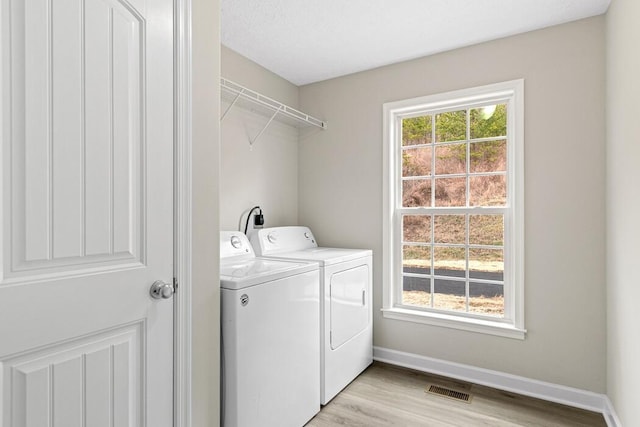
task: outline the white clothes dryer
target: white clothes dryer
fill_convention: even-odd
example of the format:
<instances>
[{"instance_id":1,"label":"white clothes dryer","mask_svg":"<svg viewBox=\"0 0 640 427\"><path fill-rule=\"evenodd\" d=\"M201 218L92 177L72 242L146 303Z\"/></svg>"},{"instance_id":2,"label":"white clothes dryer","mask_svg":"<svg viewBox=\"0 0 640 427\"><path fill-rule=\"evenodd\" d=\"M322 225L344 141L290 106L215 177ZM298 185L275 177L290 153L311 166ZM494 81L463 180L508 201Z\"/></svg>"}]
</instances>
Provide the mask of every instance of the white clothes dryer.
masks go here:
<instances>
[{"instance_id":1,"label":"white clothes dryer","mask_svg":"<svg viewBox=\"0 0 640 427\"><path fill-rule=\"evenodd\" d=\"M325 405L339 392L372 363L372 251L364 249L348 249L319 247L309 227L278 227L261 229L252 235L251 240L254 249L259 256L282 260L307 261L317 261L320 266L320 376L321 404Z\"/></svg>"},{"instance_id":2,"label":"white clothes dryer","mask_svg":"<svg viewBox=\"0 0 640 427\"><path fill-rule=\"evenodd\" d=\"M319 332L319 272L317 263L276 260L257 258L246 236L238 231L220 233L220 273L222 320L223 427L283 426L301 427L320 410L319 358L320 354L317 336Z\"/></svg>"}]
</instances>

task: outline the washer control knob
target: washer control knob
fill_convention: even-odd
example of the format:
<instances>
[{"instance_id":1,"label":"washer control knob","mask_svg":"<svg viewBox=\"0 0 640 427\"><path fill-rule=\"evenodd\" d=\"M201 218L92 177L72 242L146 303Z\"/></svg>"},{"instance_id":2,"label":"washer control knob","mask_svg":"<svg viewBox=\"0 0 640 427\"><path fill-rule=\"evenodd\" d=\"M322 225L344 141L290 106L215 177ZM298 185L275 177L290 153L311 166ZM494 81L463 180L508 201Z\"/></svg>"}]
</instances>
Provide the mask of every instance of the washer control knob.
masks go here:
<instances>
[{"instance_id":1,"label":"washer control knob","mask_svg":"<svg viewBox=\"0 0 640 427\"><path fill-rule=\"evenodd\" d=\"M277 234L274 232L268 234L267 238L270 243L275 243L277 240Z\"/></svg>"},{"instance_id":2,"label":"washer control knob","mask_svg":"<svg viewBox=\"0 0 640 427\"><path fill-rule=\"evenodd\" d=\"M241 248L242 247L242 243L241 239L237 236L232 236L230 241L232 246L237 249Z\"/></svg>"},{"instance_id":3,"label":"washer control knob","mask_svg":"<svg viewBox=\"0 0 640 427\"><path fill-rule=\"evenodd\" d=\"M309 240L310 236L309 232L304 232L304 236L307 240L308 238Z\"/></svg>"}]
</instances>

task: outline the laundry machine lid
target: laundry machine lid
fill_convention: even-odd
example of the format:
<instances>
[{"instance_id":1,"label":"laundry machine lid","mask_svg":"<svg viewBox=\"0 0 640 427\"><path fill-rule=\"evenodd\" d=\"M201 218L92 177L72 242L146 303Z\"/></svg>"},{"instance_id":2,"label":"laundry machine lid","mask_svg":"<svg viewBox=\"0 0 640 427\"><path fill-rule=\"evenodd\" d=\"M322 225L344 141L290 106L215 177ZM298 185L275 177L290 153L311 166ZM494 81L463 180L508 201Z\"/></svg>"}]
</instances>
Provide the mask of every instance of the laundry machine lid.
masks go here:
<instances>
[{"instance_id":1,"label":"laundry machine lid","mask_svg":"<svg viewBox=\"0 0 640 427\"><path fill-rule=\"evenodd\" d=\"M317 247L307 249L274 254L269 256L280 259L285 259L305 261L313 261L317 262L322 266L326 266L345 262L360 258L367 257L372 255L372 251L365 249L348 249L338 248Z\"/></svg>"},{"instance_id":2,"label":"laundry machine lid","mask_svg":"<svg viewBox=\"0 0 640 427\"><path fill-rule=\"evenodd\" d=\"M296 275L318 269L318 264L313 262L296 262L280 260L274 260L259 258L252 258L248 259L220 263L220 283L222 288L227 289L240 289Z\"/></svg>"}]
</instances>

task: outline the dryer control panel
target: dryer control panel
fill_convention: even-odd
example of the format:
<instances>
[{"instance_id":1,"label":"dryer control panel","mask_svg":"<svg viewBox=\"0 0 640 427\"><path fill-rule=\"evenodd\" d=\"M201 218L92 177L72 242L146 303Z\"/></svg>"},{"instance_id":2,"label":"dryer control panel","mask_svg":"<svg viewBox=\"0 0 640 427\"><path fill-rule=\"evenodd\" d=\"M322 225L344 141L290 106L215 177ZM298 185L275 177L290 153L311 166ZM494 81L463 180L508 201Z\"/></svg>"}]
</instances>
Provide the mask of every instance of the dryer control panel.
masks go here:
<instances>
[{"instance_id":1,"label":"dryer control panel","mask_svg":"<svg viewBox=\"0 0 640 427\"><path fill-rule=\"evenodd\" d=\"M317 243L311 231L308 227L300 226L289 226L287 227L275 227L262 229L253 234L251 239L257 254L261 256L273 255L279 253L301 250L318 247Z\"/></svg>"}]
</instances>

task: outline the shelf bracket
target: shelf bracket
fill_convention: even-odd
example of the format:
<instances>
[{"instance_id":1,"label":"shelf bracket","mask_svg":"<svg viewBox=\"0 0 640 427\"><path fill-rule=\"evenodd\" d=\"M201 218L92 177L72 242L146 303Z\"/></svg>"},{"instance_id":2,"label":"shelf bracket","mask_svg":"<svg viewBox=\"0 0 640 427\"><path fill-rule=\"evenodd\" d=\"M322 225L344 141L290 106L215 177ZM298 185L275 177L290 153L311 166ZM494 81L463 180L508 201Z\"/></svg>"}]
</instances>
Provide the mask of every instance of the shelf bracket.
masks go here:
<instances>
[{"instance_id":1,"label":"shelf bracket","mask_svg":"<svg viewBox=\"0 0 640 427\"><path fill-rule=\"evenodd\" d=\"M273 114L259 133L254 137L254 139L249 142L250 146L254 146L253 145L263 134L278 114L282 109L282 106L279 106L275 111Z\"/></svg>"},{"instance_id":2,"label":"shelf bracket","mask_svg":"<svg viewBox=\"0 0 640 427\"><path fill-rule=\"evenodd\" d=\"M220 118L220 122L222 122L228 113L240 98L244 91L244 89L243 89L239 91L233 100L224 112Z\"/></svg>"}]
</instances>

